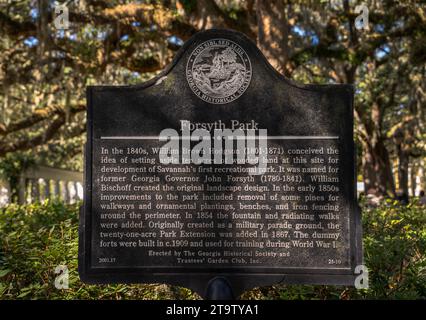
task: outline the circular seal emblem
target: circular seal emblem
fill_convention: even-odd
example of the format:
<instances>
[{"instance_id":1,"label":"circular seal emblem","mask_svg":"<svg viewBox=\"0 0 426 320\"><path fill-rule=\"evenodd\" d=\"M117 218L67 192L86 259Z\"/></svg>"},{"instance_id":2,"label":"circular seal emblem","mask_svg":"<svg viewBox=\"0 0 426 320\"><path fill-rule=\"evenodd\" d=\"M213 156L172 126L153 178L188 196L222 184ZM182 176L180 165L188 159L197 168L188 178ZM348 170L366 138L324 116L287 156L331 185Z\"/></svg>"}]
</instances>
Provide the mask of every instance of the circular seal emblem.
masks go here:
<instances>
[{"instance_id":1,"label":"circular seal emblem","mask_svg":"<svg viewBox=\"0 0 426 320\"><path fill-rule=\"evenodd\" d=\"M186 71L186 75L188 83L193 92L201 99L209 103L216 104L226 104L240 97L245 91L250 84L252 73L251 63L248 56L241 46L228 39L213 39L205 42L196 47L190 55L187 64Z\"/></svg>"}]
</instances>

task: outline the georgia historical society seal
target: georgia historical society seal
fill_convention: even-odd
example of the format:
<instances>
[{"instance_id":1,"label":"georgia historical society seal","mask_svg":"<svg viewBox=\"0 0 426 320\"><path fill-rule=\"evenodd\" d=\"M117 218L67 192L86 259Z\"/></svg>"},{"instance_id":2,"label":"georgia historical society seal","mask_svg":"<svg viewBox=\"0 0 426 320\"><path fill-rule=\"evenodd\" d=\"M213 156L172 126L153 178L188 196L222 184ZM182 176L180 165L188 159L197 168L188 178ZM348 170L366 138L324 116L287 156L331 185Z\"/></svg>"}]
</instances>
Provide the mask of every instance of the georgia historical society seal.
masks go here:
<instances>
[{"instance_id":1,"label":"georgia historical society seal","mask_svg":"<svg viewBox=\"0 0 426 320\"><path fill-rule=\"evenodd\" d=\"M226 104L240 97L245 91L250 84L252 73L251 63L247 54L240 46L232 41L225 39L212 39L201 44L194 49L187 62L186 73L187 80L192 91L201 99L209 103L216 104Z\"/></svg>"}]
</instances>

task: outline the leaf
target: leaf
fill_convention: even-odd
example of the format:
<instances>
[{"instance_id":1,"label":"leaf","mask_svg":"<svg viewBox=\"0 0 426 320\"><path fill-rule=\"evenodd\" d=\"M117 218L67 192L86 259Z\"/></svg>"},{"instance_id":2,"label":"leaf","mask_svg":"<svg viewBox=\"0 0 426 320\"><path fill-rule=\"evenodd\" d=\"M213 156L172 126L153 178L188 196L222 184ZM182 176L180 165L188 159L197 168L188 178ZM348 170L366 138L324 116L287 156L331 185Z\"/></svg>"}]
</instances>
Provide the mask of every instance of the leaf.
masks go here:
<instances>
[{"instance_id":1,"label":"leaf","mask_svg":"<svg viewBox=\"0 0 426 320\"><path fill-rule=\"evenodd\" d=\"M13 270L9 269L2 269L4 270L0 270L0 278L4 277L5 276L11 272Z\"/></svg>"},{"instance_id":2,"label":"leaf","mask_svg":"<svg viewBox=\"0 0 426 320\"><path fill-rule=\"evenodd\" d=\"M24 291L20 294L16 297L18 298L23 298L32 292L31 291L28 287L28 289L26 288L24 288L24 290L26 289L26 291Z\"/></svg>"}]
</instances>

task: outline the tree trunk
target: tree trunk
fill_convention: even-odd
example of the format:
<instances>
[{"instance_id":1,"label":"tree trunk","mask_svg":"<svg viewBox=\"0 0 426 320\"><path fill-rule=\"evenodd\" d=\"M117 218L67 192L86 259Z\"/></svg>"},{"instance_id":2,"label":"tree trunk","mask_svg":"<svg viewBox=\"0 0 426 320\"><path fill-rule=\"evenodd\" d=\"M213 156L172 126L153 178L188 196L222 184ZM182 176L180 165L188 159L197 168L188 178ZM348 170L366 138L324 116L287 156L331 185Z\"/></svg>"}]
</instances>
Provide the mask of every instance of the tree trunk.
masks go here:
<instances>
[{"instance_id":1,"label":"tree trunk","mask_svg":"<svg viewBox=\"0 0 426 320\"><path fill-rule=\"evenodd\" d=\"M261 50L273 67L285 75L290 76L291 70L287 65L289 53L288 42L289 28L284 1L278 1L256 0L256 11L258 26L258 45Z\"/></svg>"},{"instance_id":2,"label":"tree trunk","mask_svg":"<svg viewBox=\"0 0 426 320\"><path fill-rule=\"evenodd\" d=\"M389 154L385 146L383 139L378 139L376 143L371 142L366 144L363 153L363 173L366 193L381 196L395 196L395 190L393 177Z\"/></svg>"},{"instance_id":3,"label":"tree trunk","mask_svg":"<svg viewBox=\"0 0 426 320\"><path fill-rule=\"evenodd\" d=\"M49 2L44 0L38 0L38 9L39 15L37 23L39 45L37 47L40 60L44 57L43 56L47 49L46 47L48 43L49 33L48 26L49 6Z\"/></svg>"},{"instance_id":4,"label":"tree trunk","mask_svg":"<svg viewBox=\"0 0 426 320\"><path fill-rule=\"evenodd\" d=\"M397 147L398 159L398 186L400 190L399 191L403 194L407 195L407 197L409 193L408 186L408 178L409 158L409 154L401 144L400 143Z\"/></svg>"},{"instance_id":5,"label":"tree trunk","mask_svg":"<svg viewBox=\"0 0 426 320\"><path fill-rule=\"evenodd\" d=\"M421 190L426 190L426 173L425 166L426 168L426 163L424 159L420 160L420 161L418 173L420 178L420 186Z\"/></svg>"},{"instance_id":6,"label":"tree trunk","mask_svg":"<svg viewBox=\"0 0 426 320\"><path fill-rule=\"evenodd\" d=\"M417 178L418 170L417 161L413 162L412 160L412 163L410 173L410 184L411 194L413 197L418 195L416 193L417 185Z\"/></svg>"}]
</instances>

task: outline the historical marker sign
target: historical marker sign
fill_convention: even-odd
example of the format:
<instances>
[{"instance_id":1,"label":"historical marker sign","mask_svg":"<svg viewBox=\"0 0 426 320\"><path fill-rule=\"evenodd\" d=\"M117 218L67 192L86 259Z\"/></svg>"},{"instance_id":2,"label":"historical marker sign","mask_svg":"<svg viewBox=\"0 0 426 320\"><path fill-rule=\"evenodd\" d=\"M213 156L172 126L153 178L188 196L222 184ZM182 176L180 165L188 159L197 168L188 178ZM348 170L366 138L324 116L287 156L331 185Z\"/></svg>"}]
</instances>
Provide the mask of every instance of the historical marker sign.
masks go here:
<instances>
[{"instance_id":1,"label":"historical marker sign","mask_svg":"<svg viewBox=\"0 0 426 320\"><path fill-rule=\"evenodd\" d=\"M152 81L136 86L96 86L88 88L88 110L85 187L85 201L81 219L79 265L81 278L89 283L136 282L163 282L185 286L202 292L208 280L218 275L227 277L236 292L255 286L277 283L337 284L354 285L355 267L361 263L361 238L360 215L356 201L352 103L354 89L348 85L302 85L291 82L273 69L255 45L242 34L226 30L210 30L198 34L185 43L170 66Z\"/></svg>"}]
</instances>

